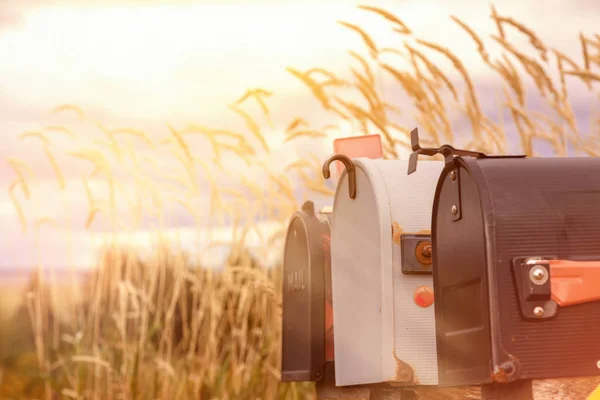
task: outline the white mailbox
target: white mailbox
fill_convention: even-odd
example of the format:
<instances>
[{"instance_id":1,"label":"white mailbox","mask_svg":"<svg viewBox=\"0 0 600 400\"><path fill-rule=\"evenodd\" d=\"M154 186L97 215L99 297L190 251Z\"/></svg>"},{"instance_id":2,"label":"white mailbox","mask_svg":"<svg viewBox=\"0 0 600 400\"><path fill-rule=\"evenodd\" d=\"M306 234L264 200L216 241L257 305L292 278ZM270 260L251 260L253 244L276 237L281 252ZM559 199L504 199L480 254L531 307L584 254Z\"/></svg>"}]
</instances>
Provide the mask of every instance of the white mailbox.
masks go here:
<instances>
[{"instance_id":1,"label":"white mailbox","mask_svg":"<svg viewBox=\"0 0 600 400\"><path fill-rule=\"evenodd\" d=\"M343 161L346 166L338 181L334 200L331 230L331 255L335 360L335 378L337 386L380 383L391 383L413 385L437 385L438 381L431 253L431 215L436 185L444 165L441 161L420 161L417 172L407 175L408 161L359 158L350 159L343 156L335 156L323 166L324 173L334 159Z\"/></svg>"}]
</instances>

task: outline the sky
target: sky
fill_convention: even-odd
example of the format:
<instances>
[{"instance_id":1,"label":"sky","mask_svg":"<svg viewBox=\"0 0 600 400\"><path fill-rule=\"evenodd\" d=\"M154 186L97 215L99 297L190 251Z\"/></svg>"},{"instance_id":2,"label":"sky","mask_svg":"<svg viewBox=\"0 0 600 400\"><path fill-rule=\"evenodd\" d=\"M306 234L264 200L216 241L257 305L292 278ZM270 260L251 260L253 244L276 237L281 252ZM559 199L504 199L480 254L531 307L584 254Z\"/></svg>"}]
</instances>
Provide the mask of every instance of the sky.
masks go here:
<instances>
[{"instance_id":1,"label":"sky","mask_svg":"<svg viewBox=\"0 0 600 400\"><path fill-rule=\"evenodd\" d=\"M317 127L338 122L322 112L306 88L285 70L289 65L302 71L319 65L343 77L349 75L349 48L366 55L360 38L335 22L341 19L364 27L381 46L402 46L401 37L390 33L390 26L379 17L357 9L358 3L382 7L400 17L419 37L451 47L466 65L477 87L484 92L482 108L494 110L502 90L494 74L480 63L472 40L448 17L455 14L483 37L495 33L488 2L461 0L446 1L424 0L365 1L341 0L162 1L4 0L0 2L0 133L4 142L0 150L0 224L2 232L0 268L31 267L42 261L43 265L89 267L94 264L99 246L107 236L100 226L88 233L83 227L89 210L80 177L92 171L85 163L61 154L68 150L76 151L102 137L96 122L110 128L129 127L143 130L156 142L168 134L167 123L180 128L191 123L242 130L244 124L226 107L250 88L260 87L274 92L269 101L273 116L274 126L263 128L272 153L260 157L266 168L275 170L297 158L314 155L323 161L332 154L332 139L357 133L348 127L319 142L311 139L285 143L283 130L298 115ZM495 1L497 12L523 22L547 44L578 60L580 56L578 33L596 33L600 4L591 0L570 1L546 0L527 1ZM23 233L8 190L16 175L6 161L8 157L18 158L32 167L31 198L27 201L20 190L15 193L29 220L53 218L56 227L46 226ZM17 139L20 133L39 130L52 125L67 125L76 133L77 141L58 131L51 134L51 144L65 177L66 190L59 190L54 172L38 141ZM178 237L190 249L197 241L208 244L208 231L195 228L193 218L180 209L169 212L170 235ZM140 141L131 141L136 153L156 160L158 171L180 173L171 157L155 153ZM593 106L584 89L576 85L572 94L575 113L582 124L587 124ZM228 159L233 177L244 174L260 185L266 185L261 169ZM149 229L123 232L118 238L148 247ZM194 155L212 164L209 142L196 139L189 143ZM406 103L392 78L384 77L382 87L386 96L400 104ZM200 193L193 206L206 211L209 200L208 179L199 176ZM232 226L215 227L205 212L205 227L213 229L213 239L226 240L232 235ZM76 104L85 111L84 121L73 113L50 113L53 108L62 104ZM267 220L257 223L265 236L283 226ZM232 176L219 175L220 184L239 189ZM527 46L527 40L513 33L511 42ZM91 180L95 192L107 191L99 180ZM319 207L330 203L330 198L313 196ZM205 263L218 265L223 250ZM248 236L250 245L259 245L259 234ZM124 193L134 196L133 185L125 184ZM293 194L300 200L307 192L299 188ZM259 116L259 108L249 105L248 112ZM276 259L280 247L275 247L269 258ZM457 75L448 67L450 77Z\"/></svg>"}]
</instances>

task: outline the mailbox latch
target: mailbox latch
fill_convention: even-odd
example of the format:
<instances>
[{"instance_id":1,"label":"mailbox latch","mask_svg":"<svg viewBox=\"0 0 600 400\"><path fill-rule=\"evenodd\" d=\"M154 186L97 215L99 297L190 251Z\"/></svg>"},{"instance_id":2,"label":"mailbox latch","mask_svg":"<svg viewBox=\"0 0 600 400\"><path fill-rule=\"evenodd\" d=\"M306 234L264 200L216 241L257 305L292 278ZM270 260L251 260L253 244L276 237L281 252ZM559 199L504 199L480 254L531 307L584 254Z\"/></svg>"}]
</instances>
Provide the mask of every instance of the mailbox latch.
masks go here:
<instances>
[{"instance_id":1,"label":"mailbox latch","mask_svg":"<svg viewBox=\"0 0 600 400\"><path fill-rule=\"evenodd\" d=\"M545 320L554 317L557 312L558 306L551 296L551 282L550 273L547 262L551 259L557 258L553 256L541 256L539 257L518 257L513 260L513 269L521 315L525 320Z\"/></svg>"},{"instance_id":2,"label":"mailbox latch","mask_svg":"<svg viewBox=\"0 0 600 400\"><path fill-rule=\"evenodd\" d=\"M432 248L431 235L425 234L402 234L400 238L401 252L402 256L401 263L401 269L403 274L432 274Z\"/></svg>"},{"instance_id":3,"label":"mailbox latch","mask_svg":"<svg viewBox=\"0 0 600 400\"><path fill-rule=\"evenodd\" d=\"M513 260L513 271L515 279L521 312L525 319L534 320L542 320L554 317L558 311L558 307L565 307L600 300L600 261L581 261L559 260L554 256L545 256L541 257L518 257Z\"/></svg>"}]
</instances>

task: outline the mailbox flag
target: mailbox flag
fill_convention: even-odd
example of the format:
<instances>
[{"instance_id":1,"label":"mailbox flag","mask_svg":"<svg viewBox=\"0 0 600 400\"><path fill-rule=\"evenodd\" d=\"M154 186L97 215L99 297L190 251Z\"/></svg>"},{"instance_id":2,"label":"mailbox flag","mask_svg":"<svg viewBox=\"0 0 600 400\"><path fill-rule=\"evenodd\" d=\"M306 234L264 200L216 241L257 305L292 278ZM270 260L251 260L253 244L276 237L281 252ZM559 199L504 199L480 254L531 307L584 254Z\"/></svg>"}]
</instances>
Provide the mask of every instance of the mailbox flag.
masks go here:
<instances>
[{"instance_id":1,"label":"mailbox flag","mask_svg":"<svg viewBox=\"0 0 600 400\"><path fill-rule=\"evenodd\" d=\"M364 157L372 159L380 159L383 155L381 138L379 134L374 134L372 135L359 136L353 137L341 138L334 140L333 145L335 154L343 154L351 159L355 158ZM344 166L341 162L336 161L338 176L340 176Z\"/></svg>"}]
</instances>

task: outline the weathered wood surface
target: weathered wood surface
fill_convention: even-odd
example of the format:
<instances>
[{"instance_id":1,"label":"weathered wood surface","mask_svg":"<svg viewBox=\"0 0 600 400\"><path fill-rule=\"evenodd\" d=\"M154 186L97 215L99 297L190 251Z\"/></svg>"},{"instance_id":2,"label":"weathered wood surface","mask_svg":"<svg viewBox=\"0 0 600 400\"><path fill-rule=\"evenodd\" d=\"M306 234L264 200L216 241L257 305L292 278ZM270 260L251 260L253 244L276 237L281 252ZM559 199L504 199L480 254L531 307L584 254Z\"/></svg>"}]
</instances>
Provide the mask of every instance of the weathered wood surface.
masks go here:
<instances>
[{"instance_id":1,"label":"weathered wood surface","mask_svg":"<svg viewBox=\"0 0 600 400\"><path fill-rule=\"evenodd\" d=\"M507 387L498 389L492 386L486 386L482 391L480 387L438 388L426 387L414 389L414 394L407 390L403 395L403 388L369 388L365 387L355 388L349 388L335 387L333 383L317 384L317 400L324 400L424 400L564 400L585 400L600 383L600 377L593 378L580 378L533 381L530 386L525 382L512 386L509 391Z\"/></svg>"}]
</instances>

